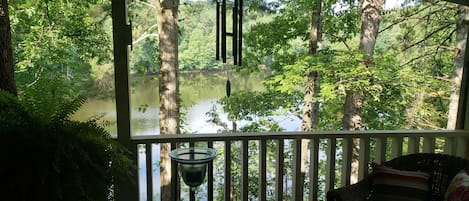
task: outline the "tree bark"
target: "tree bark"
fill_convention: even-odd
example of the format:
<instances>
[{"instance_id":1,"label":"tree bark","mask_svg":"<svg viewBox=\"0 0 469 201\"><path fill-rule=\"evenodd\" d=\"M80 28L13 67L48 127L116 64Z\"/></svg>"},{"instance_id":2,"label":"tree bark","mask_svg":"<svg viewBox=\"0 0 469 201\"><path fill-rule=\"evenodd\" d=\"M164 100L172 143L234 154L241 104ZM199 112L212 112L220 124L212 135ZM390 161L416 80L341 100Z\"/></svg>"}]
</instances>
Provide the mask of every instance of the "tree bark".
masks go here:
<instances>
[{"instance_id":1,"label":"tree bark","mask_svg":"<svg viewBox=\"0 0 469 201\"><path fill-rule=\"evenodd\" d=\"M461 5L458 8L458 16L456 28L456 52L453 69L453 72L451 80L451 92L449 108L448 112L448 116L447 129L452 130L456 129L456 123L461 84L464 62L464 58L466 46L467 37L469 29L469 7Z\"/></svg>"},{"instance_id":2,"label":"tree bark","mask_svg":"<svg viewBox=\"0 0 469 201\"><path fill-rule=\"evenodd\" d=\"M9 17L8 6L8 0L1 0L0 9L0 88L16 96L17 94L17 90L14 75L14 70L13 55L11 34L11 30Z\"/></svg>"},{"instance_id":3,"label":"tree bark","mask_svg":"<svg viewBox=\"0 0 469 201\"><path fill-rule=\"evenodd\" d=\"M384 0L360 0L361 22L361 32L359 48L360 51L368 55L366 63L370 63L371 59L373 55L380 22L381 20L381 11L384 4ZM343 120L343 129L349 131L360 130L362 126L362 122L361 113L363 104L365 100L364 93L350 88L346 95L345 110ZM358 163L359 143L359 139L353 139L353 145L351 183L356 183L358 176Z\"/></svg>"},{"instance_id":4,"label":"tree bark","mask_svg":"<svg viewBox=\"0 0 469 201\"><path fill-rule=\"evenodd\" d=\"M376 43L376 39L378 34L379 25L381 18L381 12L384 2L383 0L360 0L361 10L361 32L359 48L360 51L368 55L368 60L370 60L374 52L374 48ZM364 100L364 94L361 92L356 92L352 89L347 94L345 106L345 111L343 120L343 124L344 130L352 131L361 129L361 110L362 104ZM370 63L370 61L363 61L367 63Z\"/></svg>"},{"instance_id":5,"label":"tree bark","mask_svg":"<svg viewBox=\"0 0 469 201\"><path fill-rule=\"evenodd\" d=\"M307 82L305 87L304 102L302 121L302 131L310 131L313 129L317 128L319 121L319 103L314 99L319 97L320 87L320 81L319 72L314 71L309 73L308 72ZM309 50L309 54L316 54L318 50L319 43L322 39L321 23L322 1L318 1L313 9L310 33Z\"/></svg>"},{"instance_id":6,"label":"tree bark","mask_svg":"<svg viewBox=\"0 0 469 201\"><path fill-rule=\"evenodd\" d=\"M179 100L178 96L179 92L178 69L178 29L177 25L179 0L153 0L156 7L159 36L160 63L159 80L160 111L159 115L160 127L160 132L162 135L175 134L180 134L179 130L180 126L179 121ZM171 189L171 162L169 155L171 148L170 144L160 144L161 158L160 172L161 192L161 201L167 201L174 200L172 193L175 189Z\"/></svg>"},{"instance_id":7,"label":"tree bark","mask_svg":"<svg viewBox=\"0 0 469 201\"><path fill-rule=\"evenodd\" d=\"M320 87L320 75L318 71L313 71L307 74L307 80L304 92L304 102L302 120L302 131L308 132L318 128L319 121L319 103L316 99L319 97ZM319 47L319 43L322 39L322 32L321 28L322 16L322 0L317 0L312 10L311 23L309 46L309 54L316 54ZM300 174L298 178L299 182L305 183L304 182L306 174L307 155L309 140L302 140L301 147L301 161ZM294 188L297 192L297 199L302 198L303 192L303 188Z\"/></svg>"}]
</instances>

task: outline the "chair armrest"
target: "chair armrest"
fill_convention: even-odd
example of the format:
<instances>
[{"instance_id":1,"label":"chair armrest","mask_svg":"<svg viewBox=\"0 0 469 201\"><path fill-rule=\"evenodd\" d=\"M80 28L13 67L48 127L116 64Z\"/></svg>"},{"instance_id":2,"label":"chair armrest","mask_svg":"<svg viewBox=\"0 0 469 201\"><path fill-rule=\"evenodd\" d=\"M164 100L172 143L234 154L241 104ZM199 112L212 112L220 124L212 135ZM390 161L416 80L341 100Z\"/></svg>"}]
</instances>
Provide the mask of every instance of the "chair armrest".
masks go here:
<instances>
[{"instance_id":1,"label":"chair armrest","mask_svg":"<svg viewBox=\"0 0 469 201\"><path fill-rule=\"evenodd\" d=\"M370 187L369 178L367 178L355 184L337 189L329 190L327 193L327 201L364 201L369 200L370 192L371 191Z\"/></svg>"}]
</instances>

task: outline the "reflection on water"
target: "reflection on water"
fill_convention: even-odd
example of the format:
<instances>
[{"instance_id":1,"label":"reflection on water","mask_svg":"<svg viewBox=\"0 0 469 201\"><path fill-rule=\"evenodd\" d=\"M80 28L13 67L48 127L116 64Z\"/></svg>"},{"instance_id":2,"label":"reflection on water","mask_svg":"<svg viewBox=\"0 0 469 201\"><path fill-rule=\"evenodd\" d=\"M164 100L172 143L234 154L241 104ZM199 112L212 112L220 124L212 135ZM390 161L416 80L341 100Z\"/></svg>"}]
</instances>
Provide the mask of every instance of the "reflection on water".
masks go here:
<instances>
[{"instance_id":1,"label":"reflection on water","mask_svg":"<svg viewBox=\"0 0 469 201\"><path fill-rule=\"evenodd\" d=\"M185 129L192 133L214 133L220 128L206 122L209 118L205 115L215 104L219 110L221 107L215 102L226 95L225 88L227 73L186 73L180 75L180 91L182 104L186 111L186 124ZM158 119L159 109L158 80L153 77L131 77L131 129L132 135L153 135L159 133L159 124ZM116 133L116 123L115 101L111 98L105 100L90 98L74 116L75 119L84 120L94 117L99 116L102 120L110 122L107 128L114 136ZM247 90L263 90L262 81L264 75L260 74L254 75L243 75L235 73L230 73L229 78L231 82L232 91ZM295 117L291 116L279 116L275 118L285 130L299 130L299 120ZM229 121L226 116L220 112L222 120L229 124ZM243 121L238 123L243 126Z\"/></svg>"}]
</instances>

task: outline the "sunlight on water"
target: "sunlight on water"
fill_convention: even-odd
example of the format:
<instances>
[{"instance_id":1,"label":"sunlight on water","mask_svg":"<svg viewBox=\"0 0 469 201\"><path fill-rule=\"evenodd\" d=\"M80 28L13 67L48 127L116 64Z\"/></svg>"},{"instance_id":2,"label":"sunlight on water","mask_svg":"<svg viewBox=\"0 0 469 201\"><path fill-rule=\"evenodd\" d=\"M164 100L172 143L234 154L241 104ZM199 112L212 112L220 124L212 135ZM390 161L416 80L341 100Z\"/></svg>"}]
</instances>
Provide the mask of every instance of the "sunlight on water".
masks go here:
<instances>
[{"instance_id":1,"label":"sunlight on water","mask_svg":"<svg viewBox=\"0 0 469 201\"><path fill-rule=\"evenodd\" d=\"M222 113L221 106L217 104L217 100L225 96L225 88L226 76L215 73L201 73L197 74L192 73L181 75L181 95L182 103L186 112L184 129L189 133L215 133L221 129L219 126L208 123L209 117L205 114L215 106L218 109L221 120L229 125L232 123L228 119L226 114ZM131 129L132 135L154 135L159 133L159 125L158 118L159 110L158 81L150 77L134 77L141 80L134 80L131 85ZM111 98L105 99L96 99L90 98L74 116L73 118L79 120L86 120L95 117L100 117L100 120L105 121L110 125L105 128L115 136L117 134L116 123L115 101ZM240 90L264 90L261 83L263 75L235 75L230 78L233 93ZM301 123L299 118L292 116L273 116L272 118L276 121L287 131L296 131L300 129ZM237 125L242 126L248 122L239 121Z\"/></svg>"}]
</instances>

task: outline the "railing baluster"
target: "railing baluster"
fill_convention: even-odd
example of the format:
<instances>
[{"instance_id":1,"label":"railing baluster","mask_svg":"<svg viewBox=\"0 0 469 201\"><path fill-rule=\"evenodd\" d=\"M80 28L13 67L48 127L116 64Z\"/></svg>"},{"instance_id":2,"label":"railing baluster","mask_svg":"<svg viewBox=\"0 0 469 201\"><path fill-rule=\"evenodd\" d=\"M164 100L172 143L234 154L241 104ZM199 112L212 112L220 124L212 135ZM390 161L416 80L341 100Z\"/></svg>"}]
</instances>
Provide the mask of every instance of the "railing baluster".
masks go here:
<instances>
[{"instance_id":1,"label":"railing baluster","mask_svg":"<svg viewBox=\"0 0 469 201\"><path fill-rule=\"evenodd\" d=\"M171 183L172 187L171 188L172 194L175 194L174 201L178 201L181 200L181 182L179 182L181 177L179 176L178 167L179 164L172 160L171 161L171 175L174 175L174 177L171 177ZM180 145L178 144L173 142L172 144L171 142L171 150L177 149L176 148ZM161 185L160 183L160 187L161 189ZM161 147L161 144L160 145ZM161 158L161 155L160 156Z\"/></svg>"},{"instance_id":2,"label":"railing baluster","mask_svg":"<svg viewBox=\"0 0 469 201\"><path fill-rule=\"evenodd\" d=\"M335 158L336 150L336 138L334 137L332 137L328 139L328 145L326 154L327 156L326 175L326 192L332 189L334 189L335 175Z\"/></svg>"},{"instance_id":3,"label":"railing baluster","mask_svg":"<svg viewBox=\"0 0 469 201\"><path fill-rule=\"evenodd\" d=\"M231 158L231 141L225 141L225 168L224 177L225 175L224 182L224 200L227 201L231 201Z\"/></svg>"},{"instance_id":4,"label":"railing baluster","mask_svg":"<svg viewBox=\"0 0 469 201\"><path fill-rule=\"evenodd\" d=\"M352 142L352 138L348 137L344 137L343 140L343 156L342 165L343 163L341 174L341 186L343 187L349 185L350 185L351 170L352 152L352 146L353 146Z\"/></svg>"},{"instance_id":5,"label":"railing baluster","mask_svg":"<svg viewBox=\"0 0 469 201\"><path fill-rule=\"evenodd\" d=\"M463 157L461 158L466 158L467 143L467 139L464 137L458 137L456 145L456 156Z\"/></svg>"},{"instance_id":6,"label":"railing baluster","mask_svg":"<svg viewBox=\"0 0 469 201\"><path fill-rule=\"evenodd\" d=\"M181 196L180 191L180 178L178 172L178 163L174 162L176 161L171 160L171 175L175 175L172 177L171 178L171 186L172 193L175 197L174 196L174 201L178 201L182 198L179 197ZM171 147L171 150L173 150L177 148L179 144L175 143L170 143ZM161 189L161 184L160 187ZM161 144L160 145L161 147ZM161 155L160 156L161 158Z\"/></svg>"},{"instance_id":7,"label":"railing baluster","mask_svg":"<svg viewBox=\"0 0 469 201\"><path fill-rule=\"evenodd\" d=\"M424 140L423 145L423 152L426 153L434 153L435 151L435 137L423 137Z\"/></svg>"},{"instance_id":8,"label":"railing baluster","mask_svg":"<svg viewBox=\"0 0 469 201\"><path fill-rule=\"evenodd\" d=\"M276 185L275 191L276 189L275 196L275 200L278 201L282 201L283 199L283 185L284 165L284 139L280 139L275 142L277 142L276 157L276 181L275 187Z\"/></svg>"},{"instance_id":9,"label":"railing baluster","mask_svg":"<svg viewBox=\"0 0 469 201\"><path fill-rule=\"evenodd\" d=\"M207 197L208 201L213 201L213 193L214 195L213 186L214 181L213 176L213 161L211 161L208 165L207 188ZM207 143L209 148L213 148L213 143L214 142L210 141Z\"/></svg>"},{"instance_id":10,"label":"railing baluster","mask_svg":"<svg viewBox=\"0 0 469 201\"><path fill-rule=\"evenodd\" d=\"M454 147L455 149L454 137L445 137L444 152L444 154L453 155L455 154L455 150Z\"/></svg>"},{"instance_id":11,"label":"railing baluster","mask_svg":"<svg viewBox=\"0 0 469 201\"><path fill-rule=\"evenodd\" d=\"M319 138L312 138L310 142L310 175L310 188L309 201L317 201L318 199L318 185L319 185L318 181L318 177L319 157Z\"/></svg>"},{"instance_id":12,"label":"railing baluster","mask_svg":"<svg viewBox=\"0 0 469 201\"><path fill-rule=\"evenodd\" d=\"M303 200L303 191L304 175L302 178L301 165L302 161L301 160L302 140L301 138L297 138L293 140L293 168L292 173L293 178L292 182L293 186L292 189L293 193L292 200Z\"/></svg>"},{"instance_id":13,"label":"railing baluster","mask_svg":"<svg viewBox=\"0 0 469 201\"><path fill-rule=\"evenodd\" d=\"M409 154L418 153L419 151L420 137L408 137L408 153L406 154Z\"/></svg>"},{"instance_id":14,"label":"railing baluster","mask_svg":"<svg viewBox=\"0 0 469 201\"><path fill-rule=\"evenodd\" d=\"M153 177L152 158L152 145L151 143L147 143L145 144L146 164L146 174L147 186L146 191L147 201L153 201L153 182L152 175Z\"/></svg>"},{"instance_id":15,"label":"railing baluster","mask_svg":"<svg viewBox=\"0 0 469 201\"><path fill-rule=\"evenodd\" d=\"M140 149L144 147L144 144L136 144L136 148L134 153L136 154L135 160L137 165L137 171L136 175L139 175L140 173L140 168L144 168L140 166L143 163L141 159L144 158L140 155L142 155L146 152L140 152ZM142 195L143 190L147 187L142 185L144 184L140 182L137 183L138 200L140 200L144 199L143 196L146 198L147 195ZM146 181L147 179L145 176L144 180L146 186ZM144 159L146 164L146 154ZM145 166L145 175L146 173L146 165ZM139 176L138 178L140 179ZM132 155L134 155L133 153Z\"/></svg>"},{"instance_id":16,"label":"railing baluster","mask_svg":"<svg viewBox=\"0 0 469 201\"><path fill-rule=\"evenodd\" d=\"M401 156L402 156L402 141L403 143L402 137L392 137L392 144L391 153L391 157L394 158Z\"/></svg>"},{"instance_id":17,"label":"railing baluster","mask_svg":"<svg viewBox=\"0 0 469 201\"><path fill-rule=\"evenodd\" d=\"M377 137L376 140L375 161L374 159L374 161L379 164L385 161L386 161L386 154L387 138L385 137Z\"/></svg>"},{"instance_id":18,"label":"railing baluster","mask_svg":"<svg viewBox=\"0 0 469 201\"><path fill-rule=\"evenodd\" d=\"M358 181L363 180L368 174L368 169L370 153L370 138L368 137L360 137L360 141L359 143L360 147L359 154L359 166L358 177Z\"/></svg>"},{"instance_id":19,"label":"railing baluster","mask_svg":"<svg viewBox=\"0 0 469 201\"><path fill-rule=\"evenodd\" d=\"M126 183L127 184L121 183L120 182L116 184L117 186L122 185L129 189L123 190L124 191L129 192L133 192L127 195L124 195L118 196L122 198L119 198L116 197L115 201L135 200L136 200L140 199L139 195L140 195L139 189L139 185L136 181L130 184ZM130 172L131 174L138 175L139 173L138 167L139 161L138 162L139 154L139 149L138 151L139 144L137 143L132 146L130 146L129 151L130 151L129 158L136 163L137 167L134 171ZM131 180L124 180L127 181L133 181ZM118 189L121 190L123 189ZM120 192L123 193L125 192ZM129 197L124 197L127 196Z\"/></svg>"},{"instance_id":20,"label":"railing baluster","mask_svg":"<svg viewBox=\"0 0 469 201\"><path fill-rule=\"evenodd\" d=\"M259 157L259 174L260 172L259 179L259 201L266 201L266 186L267 186L266 182L266 178L267 170L266 172L267 167L266 160L267 155L266 152L266 140L260 140L259 143L259 148L260 152Z\"/></svg>"},{"instance_id":21,"label":"railing baluster","mask_svg":"<svg viewBox=\"0 0 469 201\"><path fill-rule=\"evenodd\" d=\"M247 201L248 199L248 195L249 191L248 186L248 179L249 181L248 174L248 156L249 142L248 140L244 140L242 141L241 158L241 200L243 201Z\"/></svg>"}]
</instances>

